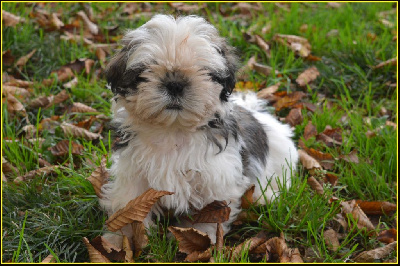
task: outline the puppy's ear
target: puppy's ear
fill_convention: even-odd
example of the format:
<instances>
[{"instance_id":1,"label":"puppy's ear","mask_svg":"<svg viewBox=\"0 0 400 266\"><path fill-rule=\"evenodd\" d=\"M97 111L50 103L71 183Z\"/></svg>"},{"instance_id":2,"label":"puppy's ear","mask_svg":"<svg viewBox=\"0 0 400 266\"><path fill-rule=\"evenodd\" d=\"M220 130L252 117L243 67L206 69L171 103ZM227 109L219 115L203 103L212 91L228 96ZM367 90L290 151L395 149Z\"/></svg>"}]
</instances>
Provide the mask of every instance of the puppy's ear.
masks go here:
<instances>
[{"instance_id":1,"label":"puppy's ear","mask_svg":"<svg viewBox=\"0 0 400 266\"><path fill-rule=\"evenodd\" d=\"M126 69L127 59L127 53L126 49L122 49L114 56L112 58L108 64L105 69L105 75L107 82L111 87L112 92L115 94L120 94L121 92L121 88L123 77Z\"/></svg>"},{"instance_id":2,"label":"puppy's ear","mask_svg":"<svg viewBox=\"0 0 400 266\"><path fill-rule=\"evenodd\" d=\"M236 78L235 74L238 69L238 58L236 54L236 52L234 48L225 43L223 43L220 48L220 51L221 55L225 58L227 66L227 72L217 81L223 86L223 90L221 92L220 97L221 101L228 101L228 97L232 92L235 86L236 82Z\"/></svg>"}]
</instances>

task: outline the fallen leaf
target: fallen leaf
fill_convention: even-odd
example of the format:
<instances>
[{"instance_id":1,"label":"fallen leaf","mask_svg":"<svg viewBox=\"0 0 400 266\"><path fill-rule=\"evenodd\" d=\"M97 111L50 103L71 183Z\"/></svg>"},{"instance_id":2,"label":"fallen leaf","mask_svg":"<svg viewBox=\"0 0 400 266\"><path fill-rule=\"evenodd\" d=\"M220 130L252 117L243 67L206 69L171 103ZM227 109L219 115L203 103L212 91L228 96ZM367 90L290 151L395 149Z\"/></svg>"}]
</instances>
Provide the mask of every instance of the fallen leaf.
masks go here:
<instances>
[{"instance_id":1,"label":"fallen leaf","mask_svg":"<svg viewBox=\"0 0 400 266\"><path fill-rule=\"evenodd\" d=\"M86 38L79 35L73 34L67 31L64 31L64 33L65 35L60 36L60 40L61 39L68 42L77 43L82 43L82 41L84 45L90 46L94 44L93 41L90 40Z\"/></svg>"},{"instance_id":2,"label":"fallen leaf","mask_svg":"<svg viewBox=\"0 0 400 266\"><path fill-rule=\"evenodd\" d=\"M98 49L97 47L95 53L97 57L101 63L102 64L104 64L106 60L106 53L103 49L98 47Z\"/></svg>"},{"instance_id":3,"label":"fallen leaf","mask_svg":"<svg viewBox=\"0 0 400 266\"><path fill-rule=\"evenodd\" d=\"M55 105L65 101L71 97L65 89L60 92L52 97L50 102L49 103L45 108L48 108L52 106L53 105Z\"/></svg>"},{"instance_id":4,"label":"fallen leaf","mask_svg":"<svg viewBox=\"0 0 400 266\"><path fill-rule=\"evenodd\" d=\"M231 262L235 262L235 260L239 257L243 250L244 249L250 253L258 253L260 252L253 252L257 247L266 242L267 238L265 233L264 232L260 232L255 236L251 238L246 240L242 243L235 247L232 253L231 258ZM264 252L266 251L262 252L261 253L266 253Z\"/></svg>"},{"instance_id":5,"label":"fallen leaf","mask_svg":"<svg viewBox=\"0 0 400 266\"><path fill-rule=\"evenodd\" d=\"M358 164L359 162L359 160L357 154L357 150L353 149L355 150L353 150L347 155L341 155L340 154L339 159L342 159L350 163L354 163Z\"/></svg>"},{"instance_id":6,"label":"fallen leaf","mask_svg":"<svg viewBox=\"0 0 400 266\"><path fill-rule=\"evenodd\" d=\"M104 156L101 160L100 166L97 167L92 173L90 177L88 177L88 181L90 181L95 191L96 195L100 198L102 198L101 189L102 186L107 183L109 178L109 174L106 168L106 159Z\"/></svg>"},{"instance_id":7,"label":"fallen leaf","mask_svg":"<svg viewBox=\"0 0 400 266\"><path fill-rule=\"evenodd\" d=\"M261 36L257 35L255 35L255 41L258 46L266 53L267 57L270 57L271 55L270 47L269 46L264 40Z\"/></svg>"},{"instance_id":8,"label":"fallen leaf","mask_svg":"<svg viewBox=\"0 0 400 266\"><path fill-rule=\"evenodd\" d=\"M123 239L122 250L125 251L126 255L125 254L124 262L131 263L133 263L134 262L133 257L133 251L131 247L130 243L127 237L124 234Z\"/></svg>"},{"instance_id":9,"label":"fallen leaf","mask_svg":"<svg viewBox=\"0 0 400 266\"><path fill-rule=\"evenodd\" d=\"M76 86L78 83L78 79L79 78L75 77L73 79L68 82L64 84L63 85L64 88L69 88L69 89L73 87L77 87Z\"/></svg>"},{"instance_id":10,"label":"fallen leaf","mask_svg":"<svg viewBox=\"0 0 400 266\"><path fill-rule=\"evenodd\" d=\"M224 234L223 230L222 223L217 223L216 238L216 250L218 251L222 251L224 242L224 237L223 239Z\"/></svg>"},{"instance_id":11,"label":"fallen leaf","mask_svg":"<svg viewBox=\"0 0 400 266\"><path fill-rule=\"evenodd\" d=\"M102 139L103 137L99 134L91 132L83 128L78 127L73 125L66 122L61 123L61 127L66 137L74 137L83 138L87 140Z\"/></svg>"},{"instance_id":12,"label":"fallen leaf","mask_svg":"<svg viewBox=\"0 0 400 266\"><path fill-rule=\"evenodd\" d=\"M311 176L307 179L307 183L311 186L310 187L317 192L317 194L323 195L324 193L324 191L322 185L312 176Z\"/></svg>"},{"instance_id":13,"label":"fallen leaf","mask_svg":"<svg viewBox=\"0 0 400 266\"><path fill-rule=\"evenodd\" d=\"M4 77L3 79L3 83L4 81L5 83L2 85L13 86L14 86L22 88L32 88L34 83L31 81L29 81L17 79L14 78L7 81L6 82L5 81Z\"/></svg>"},{"instance_id":14,"label":"fallen leaf","mask_svg":"<svg viewBox=\"0 0 400 266\"><path fill-rule=\"evenodd\" d=\"M335 29L333 29L329 31L326 35L327 38L337 36L339 34L339 30Z\"/></svg>"},{"instance_id":15,"label":"fallen leaf","mask_svg":"<svg viewBox=\"0 0 400 266\"><path fill-rule=\"evenodd\" d=\"M300 149L298 150L299 158L301 163L307 170L316 169L320 169L322 168L318 161L308 154L306 151Z\"/></svg>"},{"instance_id":16,"label":"fallen leaf","mask_svg":"<svg viewBox=\"0 0 400 266\"><path fill-rule=\"evenodd\" d=\"M386 19L382 19L384 18L380 19L379 18L379 22L383 24L385 26L389 28L394 28L395 26L395 24L390 21Z\"/></svg>"},{"instance_id":17,"label":"fallen leaf","mask_svg":"<svg viewBox=\"0 0 400 266\"><path fill-rule=\"evenodd\" d=\"M69 154L69 153L70 143L71 145L71 154L79 155L83 155L82 154L84 147L81 145L73 141L70 142L69 140L63 140L59 142L54 146L49 148L49 149L54 156L63 156Z\"/></svg>"},{"instance_id":18,"label":"fallen leaf","mask_svg":"<svg viewBox=\"0 0 400 266\"><path fill-rule=\"evenodd\" d=\"M49 255L44 259L43 260L41 263L55 263L56 261L56 260L53 255L49 254L51 255Z\"/></svg>"},{"instance_id":19,"label":"fallen leaf","mask_svg":"<svg viewBox=\"0 0 400 266\"><path fill-rule=\"evenodd\" d=\"M381 68L385 66L396 66L397 64L397 58L394 58L387 60L373 67L373 69L377 69Z\"/></svg>"},{"instance_id":20,"label":"fallen leaf","mask_svg":"<svg viewBox=\"0 0 400 266\"><path fill-rule=\"evenodd\" d=\"M138 197L132 200L123 208L114 213L106 222L107 227L110 231L114 232L120 229L124 226L135 221L143 222L143 221L152 207L162 196L175 194L173 192L163 191L158 191L153 189L149 189Z\"/></svg>"},{"instance_id":21,"label":"fallen leaf","mask_svg":"<svg viewBox=\"0 0 400 266\"><path fill-rule=\"evenodd\" d=\"M325 230L323 234L324 238L324 240L329 250L336 252L340 245L338 238L337 232L336 231L332 229L327 229L329 230Z\"/></svg>"},{"instance_id":22,"label":"fallen leaf","mask_svg":"<svg viewBox=\"0 0 400 266\"><path fill-rule=\"evenodd\" d=\"M328 1L327 6L333 8L337 8L341 7L343 3L333 2L329 2Z\"/></svg>"},{"instance_id":23,"label":"fallen leaf","mask_svg":"<svg viewBox=\"0 0 400 266\"><path fill-rule=\"evenodd\" d=\"M146 232L145 227L143 223L144 222L139 222L133 221L131 225L132 225L132 233L133 237L132 238L134 246L135 253L135 257L138 257L141 253L144 247L146 247L149 241Z\"/></svg>"},{"instance_id":24,"label":"fallen leaf","mask_svg":"<svg viewBox=\"0 0 400 266\"><path fill-rule=\"evenodd\" d=\"M92 241L91 239L90 244L106 258L109 260L122 261L124 261L126 256L126 251L120 249L109 242L103 237L101 236L97 236Z\"/></svg>"},{"instance_id":25,"label":"fallen leaf","mask_svg":"<svg viewBox=\"0 0 400 266\"><path fill-rule=\"evenodd\" d=\"M211 252L211 248L209 248L204 251L195 251L189 254L185 259L185 261L189 262L193 262L200 261L205 262L209 261L212 255Z\"/></svg>"},{"instance_id":26,"label":"fallen leaf","mask_svg":"<svg viewBox=\"0 0 400 266\"><path fill-rule=\"evenodd\" d=\"M54 28L58 30L62 28L64 25L64 24L58 17L56 13L52 13L51 18L51 24Z\"/></svg>"},{"instance_id":27,"label":"fallen leaf","mask_svg":"<svg viewBox=\"0 0 400 266\"><path fill-rule=\"evenodd\" d=\"M297 248L293 249L289 249L288 255L290 259L289 263L304 263L303 259L301 258L299 249Z\"/></svg>"},{"instance_id":28,"label":"fallen leaf","mask_svg":"<svg viewBox=\"0 0 400 266\"><path fill-rule=\"evenodd\" d=\"M31 94L27 89L13 86L7 85L3 85L2 88L3 89L2 91L3 95L7 96L10 94L15 97L19 97L20 98L25 99L31 96Z\"/></svg>"},{"instance_id":29,"label":"fallen leaf","mask_svg":"<svg viewBox=\"0 0 400 266\"><path fill-rule=\"evenodd\" d=\"M340 142L327 135L323 133L321 133L317 135L316 139L317 141L321 141L325 143L328 147L332 147L336 145L340 146L341 144L342 146L342 142Z\"/></svg>"},{"instance_id":30,"label":"fallen leaf","mask_svg":"<svg viewBox=\"0 0 400 266\"><path fill-rule=\"evenodd\" d=\"M286 115L285 121L291 125L293 127L302 123L303 119L303 118L302 114L301 109L297 108L293 108L295 109L291 109L291 110L287 116Z\"/></svg>"},{"instance_id":31,"label":"fallen leaf","mask_svg":"<svg viewBox=\"0 0 400 266\"><path fill-rule=\"evenodd\" d=\"M302 87L305 86L316 79L320 74L318 70L315 66L312 66L300 74L296 80L297 84Z\"/></svg>"},{"instance_id":32,"label":"fallen leaf","mask_svg":"<svg viewBox=\"0 0 400 266\"><path fill-rule=\"evenodd\" d=\"M4 10L2 10L2 19L5 27L13 27L20 23L25 21L25 19L8 12Z\"/></svg>"},{"instance_id":33,"label":"fallen leaf","mask_svg":"<svg viewBox=\"0 0 400 266\"><path fill-rule=\"evenodd\" d=\"M254 184L248 189L247 189L243 196L241 198L241 208L244 209L248 209L251 205L253 202L253 195L255 190L255 186Z\"/></svg>"},{"instance_id":34,"label":"fallen leaf","mask_svg":"<svg viewBox=\"0 0 400 266\"><path fill-rule=\"evenodd\" d=\"M88 239L85 237L84 236L83 241L87 248L89 254L90 262L95 263L107 263L111 261L109 260L100 253L100 251L96 250L90 243Z\"/></svg>"},{"instance_id":35,"label":"fallen leaf","mask_svg":"<svg viewBox=\"0 0 400 266\"><path fill-rule=\"evenodd\" d=\"M199 223L222 223L228 220L229 218L230 213L231 209L227 204L225 201L218 201L216 200L206 206L198 212L197 213L193 215L193 219L192 224Z\"/></svg>"},{"instance_id":36,"label":"fallen leaf","mask_svg":"<svg viewBox=\"0 0 400 266\"><path fill-rule=\"evenodd\" d=\"M36 176L43 175L47 175L52 173L60 166L56 165L50 165L52 166L44 167L30 171L24 175L19 177L15 178L14 182L17 183L21 182L22 181L26 181L35 177Z\"/></svg>"},{"instance_id":37,"label":"fallen leaf","mask_svg":"<svg viewBox=\"0 0 400 266\"><path fill-rule=\"evenodd\" d=\"M174 2L170 2L169 5L174 8L180 11L185 12L194 12L202 9L206 7L205 6L204 3L200 4L194 3L189 5L189 4Z\"/></svg>"},{"instance_id":38,"label":"fallen leaf","mask_svg":"<svg viewBox=\"0 0 400 266\"><path fill-rule=\"evenodd\" d=\"M275 70L275 72L272 67L258 63L253 63L253 69L259 73L262 74L266 76L270 76L274 71L275 75L279 75L280 74L279 71Z\"/></svg>"},{"instance_id":39,"label":"fallen leaf","mask_svg":"<svg viewBox=\"0 0 400 266\"><path fill-rule=\"evenodd\" d=\"M97 113L99 112L95 109L82 103L78 102L74 102L70 110L70 112L85 113Z\"/></svg>"},{"instance_id":40,"label":"fallen leaf","mask_svg":"<svg viewBox=\"0 0 400 266\"><path fill-rule=\"evenodd\" d=\"M276 111L279 111L283 109L284 108L288 108L293 106L294 105L304 97L307 95L303 92L299 91L295 91L295 92L290 93L283 97L278 100L273 106L275 107Z\"/></svg>"},{"instance_id":41,"label":"fallen leaf","mask_svg":"<svg viewBox=\"0 0 400 266\"><path fill-rule=\"evenodd\" d=\"M395 241L383 247L381 247L371 250L362 252L357 256L354 259L354 261L359 262L375 262L375 260L383 259L387 256L393 251L397 249L397 241Z\"/></svg>"},{"instance_id":42,"label":"fallen leaf","mask_svg":"<svg viewBox=\"0 0 400 266\"><path fill-rule=\"evenodd\" d=\"M377 240L384 243L389 244L393 242L397 241L397 230L393 228L392 229L386 230L380 232L377 238Z\"/></svg>"},{"instance_id":43,"label":"fallen leaf","mask_svg":"<svg viewBox=\"0 0 400 266\"><path fill-rule=\"evenodd\" d=\"M28 106L31 108L41 108L49 105L51 101L52 101L54 96L52 95L48 96L42 96L35 98L29 102Z\"/></svg>"},{"instance_id":44,"label":"fallen leaf","mask_svg":"<svg viewBox=\"0 0 400 266\"><path fill-rule=\"evenodd\" d=\"M326 173L324 178L324 182L326 183L329 182L332 186L336 186L338 179L339 178L335 175L330 173Z\"/></svg>"},{"instance_id":45,"label":"fallen leaf","mask_svg":"<svg viewBox=\"0 0 400 266\"><path fill-rule=\"evenodd\" d=\"M6 102L7 104L7 111L10 113L17 114L21 114L24 116L26 115L26 111L24 106L23 105L17 98L10 94L9 94L5 97L7 98L3 98L3 103Z\"/></svg>"},{"instance_id":46,"label":"fallen leaf","mask_svg":"<svg viewBox=\"0 0 400 266\"><path fill-rule=\"evenodd\" d=\"M304 133L303 135L305 140L307 140L312 137L317 135L318 133L316 128L312 123L312 121L309 121L305 128Z\"/></svg>"},{"instance_id":47,"label":"fallen leaf","mask_svg":"<svg viewBox=\"0 0 400 266\"><path fill-rule=\"evenodd\" d=\"M7 50L2 52L2 61L4 66L12 66L14 64L15 58L11 53L11 50L9 49Z\"/></svg>"},{"instance_id":48,"label":"fallen leaf","mask_svg":"<svg viewBox=\"0 0 400 266\"><path fill-rule=\"evenodd\" d=\"M343 213L348 216L351 215L357 223L357 227L360 229L366 228L368 231L372 231L376 229L375 228L369 219L366 215L358 205L355 200L353 200L349 202L342 202L340 203L342 207L342 213Z\"/></svg>"},{"instance_id":49,"label":"fallen leaf","mask_svg":"<svg viewBox=\"0 0 400 266\"><path fill-rule=\"evenodd\" d=\"M23 65L24 67L28 61L33 55L36 51L36 49L33 49L30 53L24 56L20 57L17 61L15 65L21 69L22 69Z\"/></svg>"},{"instance_id":50,"label":"fallen leaf","mask_svg":"<svg viewBox=\"0 0 400 266\"><path fill-rule=\"evenodd\" d=\"M375 201L368 201L356 200L356 202L366 215L382 215L391 213L396 211L397 209L397 205L389 202Z\"/></svg>"},{"instance_id":51,"label":"fallen leaf","mask_svg":"<svg viewBox=\"0 0 400 266\"><path fill-rule=\"evenodd\" d=\"M12 173L18 175L19 175L19 170L15 167L2 156L2 173L9 174L7 173Z\"/></svg>"},{"instance_id":52,"label":"fallen leaf","mask_svg":"<svg viewBox=\"0 0 400 266\"><path fill-rule=\"evenodd\" d=\"M273 237L257 247L254 251L256 253L265 253L267 257L267 262L271 256L270 254L277 254L281 263L284 262L289 262L290 260L289 254L289 250L286 244L284 239L280 237Z\"/></svg>"},{"instance_id":53,"label":"fallen leaf","mask_svg":"<svg viewBox=\"0 0 400 266\"><path fill-rule=\"evenodd\" d=\"M193 228L182 228L171 226L169 226L168 229L175 237L178 241L179 251L188 254L190 254L196 251L202 252L210 247L211 241L208 235Z\"/></svg>"},{"instance_id":54,"label":"fallen leaf","mask_svg":"<svg viewBox=\"0 0 400 266\"><path fill-rule=\"evenodd\" d=\"M97 35L99 33L99 29L98 26L91 21L90 20L84 11L80 11L76 13L83 21L85 26L93 35Z\"/></svg>"},{"instance_id":55,"label":"fallen leaf","mask_svg":"<svg viewBox=\"0 0 400 266\"><path fill-rule=\"evenodd\" d=\"M288 47L294 51L297 54L302 57L306 57L310 55L311 51L311 46L307 39L297 36L293 35L275 34L272 40L273 40L283 45Z\"/></svg>"},{"instance_id":56,"label":"fallen leaf","mask_svg":"<svg viewBox=\"0 0 400 266\"><path fill-rule=\"evenodd\" d=\"M276 83L278 84L275 84L266 88L262 89L257 93L257 97L262 98L266 98L271 95L277 91L278 91L279 87L280 87L280 83Z\"/></svg>"},{"instance_id":57,"label":"fallen leaf","mask_svg":"<svg viewBox=\"0 0 400 266\"><path fill-rule=\"evenodd\" d=\"M308 154L318 161L323 168L327 170L331 170L333 168L334 164L334 159L332 155L330 154L321 152L312 148L302 147Z\"/></svg>"}]
</instances>

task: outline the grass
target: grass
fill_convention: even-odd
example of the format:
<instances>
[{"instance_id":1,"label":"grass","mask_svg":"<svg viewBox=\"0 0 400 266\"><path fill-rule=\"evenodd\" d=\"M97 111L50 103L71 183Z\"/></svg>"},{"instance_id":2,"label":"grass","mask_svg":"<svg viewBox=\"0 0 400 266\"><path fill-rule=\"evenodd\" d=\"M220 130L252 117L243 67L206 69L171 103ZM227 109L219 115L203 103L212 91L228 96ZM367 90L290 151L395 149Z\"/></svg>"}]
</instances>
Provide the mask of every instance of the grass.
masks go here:
<instances>
[{"instance_id":1,"label":"grass","mask_svg":"<svg viewBox=\"0 0 400 266\"><path fill-rule=\"evenodd\" d=\"M387 86L397 81L397 71L392 67L377 69L371 67L397 56L396 42L392 40L393 30L379 22L379 12L391 10L394 3L345 3L338 8L329 8L326 3L290 3L287 11L272 3L263 3L260 11L252 11L250 16L231 19L241 11L229 10L233 3L209 3L197 13L205 16L238 50L243 63L256 54L258 61L280 71L282 76L266 76L253 72L248 73L248 80L266 87L281 82L285 84L280 90L300 90L294 81L299 74L312 65L318 68L320 75L305 91L310 102L320 105L321 110L313 113L303 109L304 121L294 129L296 142L303 140L307 146L332 154L336 158L357 149L359 164L336 160L333 171L339 178L337 186L324 186L325 196L317 195L307 184L308 173L301 168L293 177L293 186L281 195L280 200L264 206L254 206L249 210L260 218L234 228L227 236L228 242L237 244L259 231L265 231L271 236L278 236L282 231L290 247L299 247L302 256L313 249L313 259L324 262L336 262L351 261L354 255L381 245L377 240L358 229L354 221L350 221L349 233L345 234L337 251L330 251L323 240L323 229L334 227L334 216L341 211L338 203L328 204L326 199L332 195L344 200L356 199L397 202L397 130L384 125L387 120L397 122L397 87ZM26 121L8 113L6 104L2 104L2 156L13 164L21 174L39 168L39 158L43 158L53 164L64 164L63 168L53 175L40 177L17 185L12 182L2 183L2 262L39 262L51 253L61 262L82 262L90 260L81 238L85 236L91 239L102 233L106 215L100 208L92 186L86 179L100 162L101 157L110 153L112 141L107 127L101 141L87 141L83 139L73 139L85 147L83 155L67 155L61 158L54 157L48 149L64 138L62 131L41 130L40 136L45 139L44 143L31 143L23 137ZM29 15L35 4L17 3L2 3L3 9L24 18L29 22L12 27L2 27L2 51L10 50L15 59L27 54L34 49L38 50L21 70L3 65L3 70L18 76L22 79L35 81L34 96L56 94L64 88L56 83L43 87L40 82L48 77L52 71L78 58L89 58L96 61L94 68L101 67L95 53L81 44L62 41L58 31L47 32L36 24ZM307 38L312 46L312 54L321 58L321 61L311 62L298 57L289 49L271 42L271 55L269 59L257 45L248 43L242 33L251 27L266 40L271 40L275 33L299 35ZM67 103L84 102L110 117L110 104L111 92L106 89L104 79L94 79L83 74L79 76L78 85L70 90L72 97ZM153 261L170 262L182 260L175 241L155 231L149 235L150 242L137 261ZM144 23L148 18L125 19L121 15L125 4L103 3L91 3L95 16L104 16L96 21L100 28L119 24L119 29L134 28ZM321 133L327 125L342 128L343 144L340 148L328 147L312 138L304 141L303 132L309 120ZM62 114L62 122L85 119L63 112L62 105L45 109L28 109L28 119L34 125L39 126L44 118ZM65 24L85 5L77 3L50 3L42 7L49 11L63 10L61 18ZM393 216L381 216L379 230L395 228L397 213ZM167 4L150 4L150 10L172 14L180 13ZM238 261L247 262L255 259L244 249ZM368 138L365 132L382 127L375 137ZM214 254L215 261L228 261L224 254ZM397 25L395 13L385 18ZM332 29L338 29L338 35L325 37ZM262 34L262 28L268 24L272 26L269 32ZM13 173L6 177L11 181L19 174ZM308 25L306 30L299 30L304 23ZM218 10L228 10L224 17ZM395 258L398 254L392 253L389 258ZM388 111L382 115L382 106ZM326 99L334 105L328 105Z\"/></svg>"}]
</instances>

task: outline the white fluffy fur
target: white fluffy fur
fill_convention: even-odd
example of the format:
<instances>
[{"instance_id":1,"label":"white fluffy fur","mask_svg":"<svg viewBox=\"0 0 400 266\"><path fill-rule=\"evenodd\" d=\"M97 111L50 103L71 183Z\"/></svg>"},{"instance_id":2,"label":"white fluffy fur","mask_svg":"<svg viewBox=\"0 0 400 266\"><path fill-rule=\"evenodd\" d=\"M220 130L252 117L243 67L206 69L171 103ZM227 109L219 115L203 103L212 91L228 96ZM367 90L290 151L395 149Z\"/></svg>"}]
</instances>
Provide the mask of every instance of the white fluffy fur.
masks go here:
<instances>
[{"instance_id":1,"label":"white fluffy fur","mask_svg":"<svg viewBox=\"0 0 400 266\"><path fill-rule=\"evenodd\" d=\"M221 103L219 96L222 87L214 82L202 72L205 67L210 71L226 71L228 61L216 51L223 41L214 27L201 18L192 16L180 18L176 20L169 16L158 15L143 26L126 34L122 43L132 48L129 52L126 70L141 64L148 64L148 69L141 74L150 82L138 85L138 93L124 97L119 97L117 102L113 101L114 120L136 133L135 137L129 140L127 147L118 150L112 154L112 165L110 173L114 180L102 187L103 197L100 203L110 215L122 208L131 200L137 197L150 188L174 192L174 194L162 197L151 211L156 214L162 213L161 207L174 210L177 215L189 212L191 208L200 209L215 200L226 200L231 208L231 219L224 224L224 232L229 231L229 225L235 218L240 209L240 201L243 194L253 182L257 184L254 198L261 203L265 203L262 190L266 189L265 195L268 202L279 193L278 182L285 183L289 188L291 173L294 169L298 159L297 151L291 139L292 133L289 127L279 122L269 114L258 111L264 103L257 99L255 94L233 94L228 103ZM261 188L255 180L243 175L242 158L240 152L242 140L237 141L230 135L227 146L221 153L216 145L212 145L203 130L196 130L208 122L217 111L223 117L230 113L235 103L249 110L262 125L268 137L269 151L266 166L257 165L253 172L260 174L259 179ZM162 78L168 71L179 70L190 78L191 85L181 102L183 111L168 110L164 107L172 100L159 89ZM206 232L214 242L216 226L212 224L195 224L194 227ZM120 245L120 238L114 234L109 234L108 239L115 244ZM145 226L151 226L151 212L146 219ZM126 226L123 230L124 234L131 234L130 227ZM179 226L193 226L190 224L183 224ZM266 188L269 181L271 186Z\"/></svg>"}]
</instances>

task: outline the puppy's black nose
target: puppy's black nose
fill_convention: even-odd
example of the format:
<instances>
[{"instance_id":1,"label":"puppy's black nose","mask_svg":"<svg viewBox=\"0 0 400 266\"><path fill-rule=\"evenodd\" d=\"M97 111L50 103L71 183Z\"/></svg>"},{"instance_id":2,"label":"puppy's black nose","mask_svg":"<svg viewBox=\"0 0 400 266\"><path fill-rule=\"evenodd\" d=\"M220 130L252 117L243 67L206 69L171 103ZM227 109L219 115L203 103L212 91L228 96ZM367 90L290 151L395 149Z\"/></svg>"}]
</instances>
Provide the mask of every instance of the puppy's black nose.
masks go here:
<instances>
[{"instance_id":1,"label":"puppy's black nose","mask_svg":"<svg viewBox=\"0 0 400 266\"><path fill-rule=\"evenodd\" d=\"M174 97L179 97L183 95L183 91L186 84L182 82L171 81L167 83L166 82L165 87L169 94L170 95Z\"/></svg>"}]
</instances>

